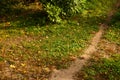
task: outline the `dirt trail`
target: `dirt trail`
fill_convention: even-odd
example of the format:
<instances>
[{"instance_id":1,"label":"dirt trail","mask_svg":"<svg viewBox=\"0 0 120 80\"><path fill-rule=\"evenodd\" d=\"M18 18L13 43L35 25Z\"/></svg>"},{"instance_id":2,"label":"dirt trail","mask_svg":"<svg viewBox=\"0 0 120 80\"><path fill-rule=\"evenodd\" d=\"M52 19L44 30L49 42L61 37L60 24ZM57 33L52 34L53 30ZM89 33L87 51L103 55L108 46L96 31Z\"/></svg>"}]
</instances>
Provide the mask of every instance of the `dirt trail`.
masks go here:
<instances>
[{"instance_id":1,"label":"dirt trail","mask_svg":"<svg viewBox=\"0 0 120 80\"><path fill-rule=\"evenodd\" d=\"M81 59L76 59L76 60L68 69L58 70L54 71L50 79L48 80L75 80L72 78L74 74L84 66L90 57L92 53L96 51L96 47L98 43L99 42L101 37L104 30L105 25L103 24L102 23L99 30L93 38L91 42L91 45L85 50L83 56L82 54Z\"/></svg>"},{"instance_id":2,"label":"dirt trail","mask_svg":"<svg viewBox=\"0 0 120 80\"><path fill-rule=\"evenodd\" d=\"M74 63L72 64L71 65L68 69L56 70L52 73L50 78L48 79L51 80L74 80L73 77L76 72L80 70L81 70L81 69L88 61L93 53L96 52L97 48L96 50L97 45L99 42L102 36L102 35L107 27L109 27L107 25L110 21L112 17L116 11L117 8L120 6L120 0L118 0L117 4L115 4L115 7L116 9L110 11L108 14L108 15L105 22L102 24L100 24L99 29L99 30L92 39L91 43L88 48L84 50L84 53L81 57L81 59L76 59Z\"/></svg>"}]
</instances>

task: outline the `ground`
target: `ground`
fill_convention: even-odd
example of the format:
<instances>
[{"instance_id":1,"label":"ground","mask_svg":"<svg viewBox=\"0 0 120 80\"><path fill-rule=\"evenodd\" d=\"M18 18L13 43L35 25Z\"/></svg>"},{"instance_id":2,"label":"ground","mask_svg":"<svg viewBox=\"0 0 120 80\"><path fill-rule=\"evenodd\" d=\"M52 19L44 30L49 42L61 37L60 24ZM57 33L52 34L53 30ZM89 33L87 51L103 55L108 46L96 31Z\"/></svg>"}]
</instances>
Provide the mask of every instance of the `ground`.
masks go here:
<instances>
[{"instance_id":1,"label":"ground","mask_svg":"<svg viewBox=\"0 0 120 80\"><path fill-rule=\"evenodd\" d=\"M85 73L84 67L85 65L89 67L89 65L86 65L87 63L91 65L96 63L91 63L91 61L96 62L98 63L101 58L110 58L115 54L119 54L120 50L120 46L119 48L120 42L120 33L119 22L115 22L114 19L110 18L116 13L116 7L112 7L110 8L111 3L107 3L109 4L105 9L98 6L99 4L93 10L86 19L86 13L89 13L90 11L85 11L84 11L82 16L78 15L72 18L68 21L63 21L62 24L50 24L48 23L44 24L44 17L42 17L39 11L33 9L32 10L32 14L31 11L30 11L32 7L18 5L19 8L23 8L22 10L20 9L16 11L17 7L13 6L15 10L15 13L13 12L9 15L10 14L5 14L1 17L0 26L0 78L3 80L18 80L18 79L22 80L26 79L27 80L48 80L50 77L51 79L49 80L53 80L52 77L60 77L56 80L73 80L72 77L76 74L74 78L78 80L96 78L102 80L107 79L102 77L104 76L94 74L95 70L95 69L88 68L88 70L85 66L86 71ZM108 73L106 70L106 75L110 75ZM115 5L118 7L119 3ZM110 23L111 19L114 21ZM30 5L34 7L34 4ZM82 72L78 70L82 69ZM14 15L10 16L11 14L15 14ZM89 74L93 74L91 75L89 77ZM118 72L117 76L120 73ZM63 68L68 68L66 69Z\"/></svg>"}]
</instances>

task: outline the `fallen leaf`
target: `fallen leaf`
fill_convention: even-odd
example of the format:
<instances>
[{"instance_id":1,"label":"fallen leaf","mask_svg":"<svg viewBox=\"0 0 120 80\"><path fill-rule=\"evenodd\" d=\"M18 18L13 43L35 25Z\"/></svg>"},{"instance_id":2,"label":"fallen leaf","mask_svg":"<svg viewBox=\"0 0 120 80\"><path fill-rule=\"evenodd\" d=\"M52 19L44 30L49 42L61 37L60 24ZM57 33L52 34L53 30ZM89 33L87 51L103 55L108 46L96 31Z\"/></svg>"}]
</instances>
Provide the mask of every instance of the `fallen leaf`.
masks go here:
<instances>
[{"instance_id":1,"label":"fallen leaf","mask_svg":"<svg viewBox=\"0 0 120 80\"><path fill-rule=\"evenodd\" d=\"M16 68L16 66L11 64L10 67L11 68Z\"/></svg>"},{"instance_id":2,"label":"fallen leaf","mask_svg":"<svg viewBox=\"0 0 120 80\"><path fill-rule=\"evenodd\" d=\"M22 64L20 65L24 67L26 65L24 63L20 63Z\"/></svg>"},{"instance_id":3,"label":"fallen leaf","mask_svg":"<svg viewBox=\"0 0 120 80\"><path fill-rule=\"evenodd\" d=\"M47 67L42 69L46 72L50 72L51 70Z\"/></svg>"}]
</instances>

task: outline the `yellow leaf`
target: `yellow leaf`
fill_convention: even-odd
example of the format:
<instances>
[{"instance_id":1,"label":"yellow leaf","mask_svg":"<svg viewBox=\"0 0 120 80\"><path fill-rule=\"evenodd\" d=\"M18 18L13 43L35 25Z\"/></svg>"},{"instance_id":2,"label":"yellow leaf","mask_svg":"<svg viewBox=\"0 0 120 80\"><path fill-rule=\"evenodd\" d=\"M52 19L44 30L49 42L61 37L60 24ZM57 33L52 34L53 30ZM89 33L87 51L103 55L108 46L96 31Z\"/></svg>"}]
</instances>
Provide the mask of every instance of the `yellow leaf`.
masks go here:
<instances>
[{"instance_id":1,"label":"yellow leaf","mask_svg":"<svg viewBox=\"0 0 120 80\"><path fill-rule=\"evenodd\" d=\"M22 64L20 65L24 67L26 65L24 63L20 63Z\"/></svg>"},{"instance_id":2,"label":"yellow leaf","mask_svg":"<svg viewBox=\"0 0 120 80\"><path fill-rule=\"evenodd\" d=\"M51 70L47 67L43 69L47 72L50 72Z\"/></svg>"},{"instance_id":3,"label":"yellow leaf","mask_svg":"<svg viewBox=\"0 0 120 80\"><path fill-rule=\"evenodd\" d=\"M11 64L10 67L11 68L16 68L16 66Z\"/></svg>"},{"instance_id":4,"label":"yellow leaf","mask_svg":"<svg viewBox=\"0 0 120 80\"><path fill-rule=\"evenodd\" d=\"M28 71L23 71L23 73L26 73Z\"/></svg>"}]
</instances>

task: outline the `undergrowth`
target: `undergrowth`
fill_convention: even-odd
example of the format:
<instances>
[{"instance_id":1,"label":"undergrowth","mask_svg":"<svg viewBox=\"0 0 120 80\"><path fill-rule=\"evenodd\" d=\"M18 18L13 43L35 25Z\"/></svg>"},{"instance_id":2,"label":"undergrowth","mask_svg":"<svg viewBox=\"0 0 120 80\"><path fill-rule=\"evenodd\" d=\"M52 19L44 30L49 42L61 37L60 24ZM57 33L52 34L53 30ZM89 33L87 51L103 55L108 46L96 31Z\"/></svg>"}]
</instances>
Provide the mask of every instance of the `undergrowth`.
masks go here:
<instances>
[{"instance_id":1,"label":"undergrowth","mask_svg":"<svg viewBox=\"0 0 120 80\"><path fill-rule=\"evenodd\" d=\"M1 79L7 79L11 78L11 76L17 76L18 79L18 77L21 79L28 79L32 77L32 78L37 79L37 78L43 80L41 79L48 78L48 77L53 68L55 69L58 68L64 68L68 67L68 66L73 59L72 58L72 57L76 57L82 54L82 50L89 44L89 41L93 35L97 32L98 28L97 29L97 22L94 21L96 24L88 24L92 22L88 18L88 21L82 21L82 19L81 18L82 23L81 23L77 21L63 21L63 23L61 24L47 24L43 26L39 25L39 20L38 18L36 22L36 19L34 20L35 17L32 18L31 15L29 17L25 16L25 18L24 20L24 15L22 18L21 16L12 21L1 22L0 25L0 48L1 58L0 56L2 71L1 69L1 73L5 73L6 72L5 70L7 66L7 68L9 73L7 73L12 75L5 75L7 74L5 74L1 76L0 75ZM12 79L16 79L16 77L12 77L12 78ZM26 20L26 17L27 18L29 19ZM12 72L10 72L11 70L12 68Z\"/></svg>"},{"instance_id":2,"label":"undergrowth","mask_svg":"<svg viewBox=\"0 0 120 80\"><path fill-rule=\"evenodd\" d=\"M97 2L95 6L90 5L92 6L87 10L83 11L82 15L77 15L75 19L71 18L71 20L65 21L67 20L63 20L60 24L53 24L48 22L46 17L47 15L48 14L44 14L44 12L32 10L27 8L23 5L22 8L16 9L17 8L17 4L15 8L11 6L4 9L3 8L3 13L0 14L4 16L0 16L1 20L0 21L0 72L0 78L3 79L16 79L18 80L18 78L22 80L22 79L26 79L28 80L33 79L37 79L44 80L49 77L50 72L54 69L59 68L66 68L70 64L74 57L77 57L81 55L83 50L88 46L90 42L89 41L94 35L98 30L98 23L99 23L104 19L101 19L101 16L106 15L106 13L108 9L107 4L106 7L103 12L103 9L100 8L101 4L97 7L95 7L99 4ZM10 11L10 15L8 11L8 9ZM108 2L109 6L112 2L109 4ZM19 4L18 7L20 6ZM96 10L101 10L99 11Z\"/></svg>"},{"instance_id":3,"label":"undergrowth","mask_svg":"<svg viewBox=\"0 0 120 80\"><path fill-rule=\"evenodd\" d=\"M119 20L120 14L120 10L117 10L119 11L115 13L117 14L113 15L113 17L110 23L110 26L106 32L105 36L104 37L108 40L113 43L115 43L119 45L120 45L120 23L119 22L120 18Z\"/></svg>"},{"instance_id":4,"label":"undergrowth","mask_svg":"<svg viewBox=\"0 0 120 80\"><path fill-rule=\"evenodd\" d=\"M95 53L89 61L87 65L83 67L83 69L77 73L76 72L77 78L74 79L79 80L83 80L81 79L88 80L98 80L96 79L101 80L119 80L120 76L119 78L120 72L120 26L119 19L118 15L119 17L119 11L114 15L113 15L112 19L107 30L106 30L104 35L103 38L99 44L98 49L97 53L96 51ZM103 45L104 43L104 47Z\"/></svg>"},{"instance_id":5,"label":"undergrowth","mask_svg":"<svg viewBox=\"0 0 120 80\"><path fill-rule=\"evenodd\" d=\"M84 70L83 68L81 72L80 70L80 72L76 74L78 78L79 79L75 79L78 80L82 79L87 80L97 80L95 79L104 80L119 80L120 76L119 78L120 72L120 60L119 62L120 58L120 55L119 54L115 54L113 55L108 59L104 58L100 58L96 60L94 60L96 59L92 60L90 64L84 67Z\"/></svg>"}]
</instances>

